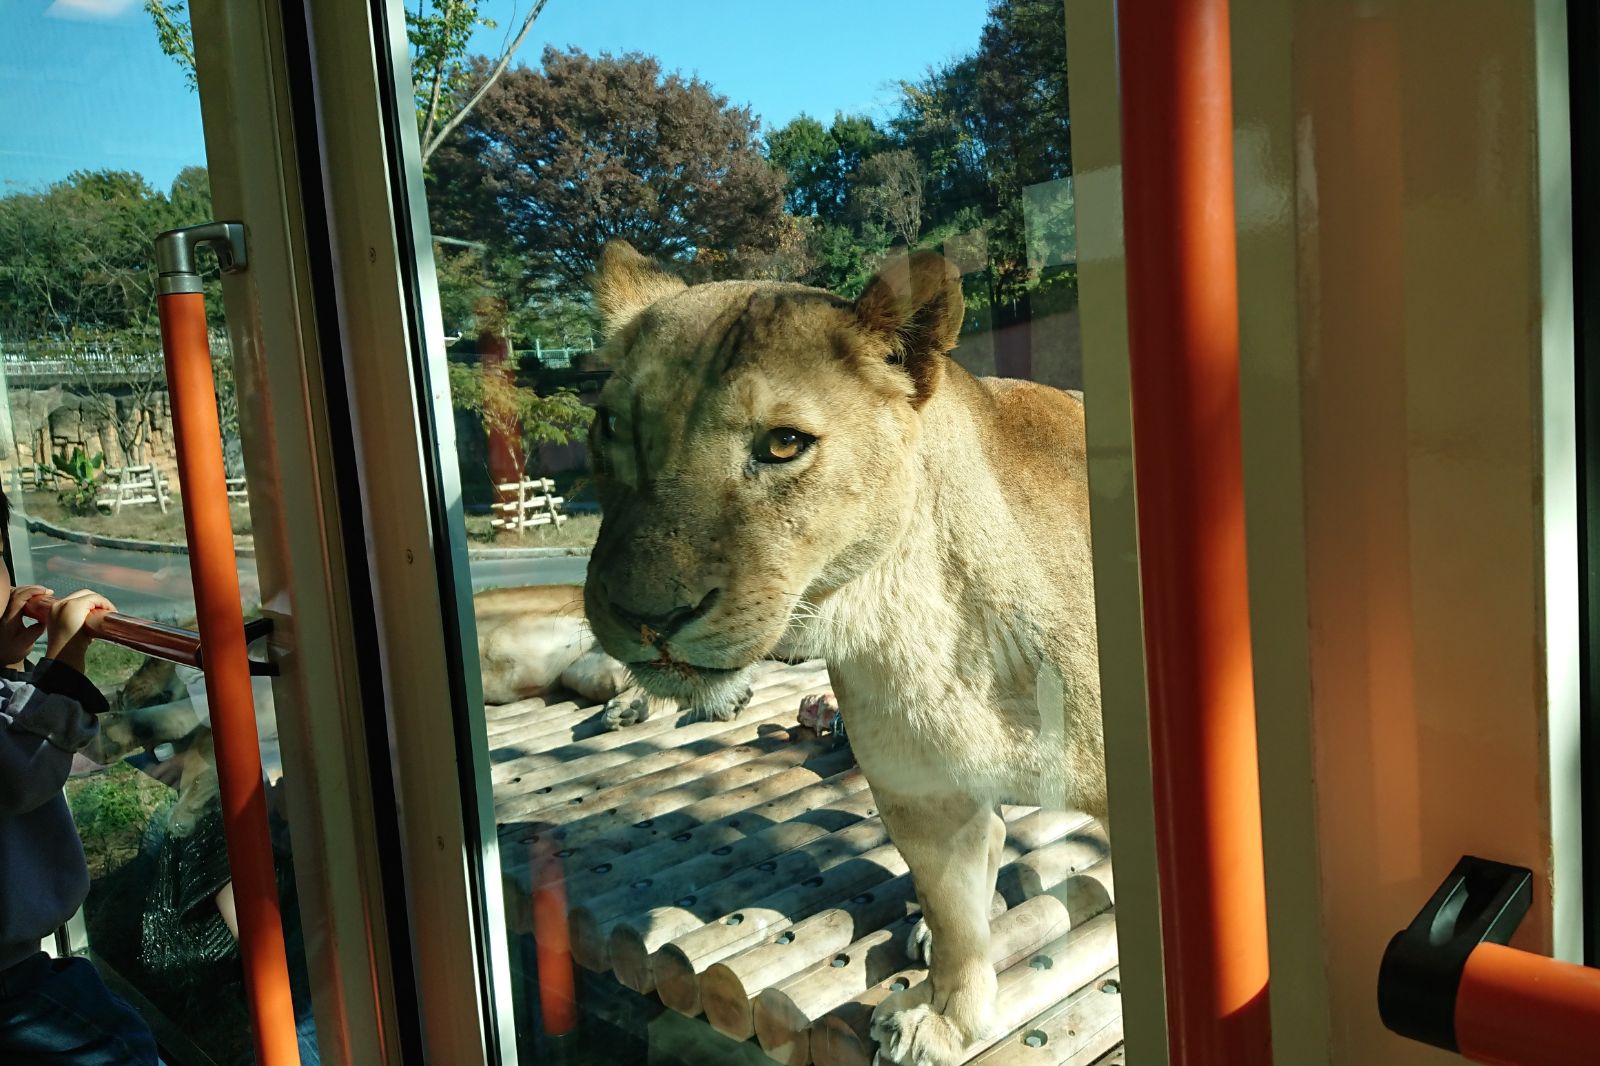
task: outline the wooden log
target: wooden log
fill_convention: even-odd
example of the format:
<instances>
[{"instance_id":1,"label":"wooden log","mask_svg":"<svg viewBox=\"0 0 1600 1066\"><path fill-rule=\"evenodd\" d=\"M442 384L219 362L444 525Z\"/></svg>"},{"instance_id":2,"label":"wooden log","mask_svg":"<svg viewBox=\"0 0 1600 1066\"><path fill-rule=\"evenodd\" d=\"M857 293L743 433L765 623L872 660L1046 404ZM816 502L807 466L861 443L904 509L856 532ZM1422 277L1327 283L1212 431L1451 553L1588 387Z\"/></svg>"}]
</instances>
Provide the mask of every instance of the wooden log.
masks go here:
<instances>
[{"instance_id":1,"label":"wooden log","mask_svg":"<svg viewBox=\"0 0 1600 1066\"><path fill-rule=\"evenodd\" d=\"M770 698L727 722L698 722L659 733L635 733L636 726L502 764L496 771L510 769L496 778L494 785L498 790L513 785L526 792L561 783L603 769L632 763L635 777L643 772L637 764L652 758L676 753L676 761L686 761L722 748L749 742L766 733L795 728L795 701L813 686L798 683L775 687Z\"/></svg>"},{"instance_id":2,"label":"wooden log","mask_svg":"<svg viewBox=\"0 0 1600 1066\"><path fill-rule=\"evenodd\" d=\"M1072 875L1059 885L1049 887L1046 891L1066 905L1075 927L1112 908L1115 896L1112 863L1110 859L1104 859L1086 869Z\"/></svg>"},{"instance_id":3,"label":"wooden log","mask_svg":"<svg viewBox=\"0 0 1600 1066\"><path fill-rule=\"evenodd\" d=\"M806 820L785 820L742 838L707 848L684 842L682 856L694 853L694 857L663 867L655 861L639 865L654 872L647 878L637 878L627 885L593 897L569 911L569 922L575 958L588 969L600 970L609 965L608 939L618 917L680 899L747 866L754 865L810 843L875 813L871 792L864 788L808 813ZM657 853L652 859L663 859L672 853Z\"/></svg>"},{"instance_id":4,"label":"wooden log","mask_svg":"<svg viewBox=\"0 0 1600 1066\"><path fill-rule=\"evenodd\" d=\"M582 722L599 722L603 704L577 703L570 698L550 703L540 695L510 703L494 704L482 708L491 739L501 736L540 736L549 731L575 727ZM758 663L750 680L753 701L766 689L783 682L795 668L786 663ZM811 663L799 667L810 669Z\"/></svg>"},{"instance_id":5,"label":"wooden log","mask_svg":"<svg viewBox=\"0 0 1600 1066\"><path fill-rule=\"evenodd\" d=\"M1109 856L1110 848L1102 828L1095 823L1079 829L1067 838L1045 846L1004 867L997 878L997 888L1010 904L1047 892L1050 886L1061 884L1073 875L1089 869Z\"/></svg>"},{"instance_id":6,"label":"wooden log","mask_svg":"<svg viewBox=\"0 0 1600 1066\"><path fill-rule=\"evenodd\" d=\"M635 858L633 853L729 817L737 817L764 802L775 802L826 780L823 774L840 769L845 760L830 760L819 767L801 766L779 772L731 793L712 797L653 818L648 818L616 828L608 835L576 834L569 840L567 827L558 827L547 835L559 849L558 856L564 864L574 892L587 896L610 888L620 881L635 882L647 871L657 868L653 857L647 861ZM523 862L503 865L503 877L511 879L519 893L526 890L527 868Z\"/></svg>"},{"instance_id":7,"label":"wooden log","mask_svg":"<svg viewBox=\"0 0 1600 1066\"><path fill-rule=\"evenodd\" d=\"M853 962L849 949L864 937L883 930L903 941L920 913L912 878L907 873L798 922L788 930L767 937L764 942L709 966L701 976L701 1002L706 1018L718 1031L740 1040L755 1034L754 1000L761 991L798 972L821 964L840 969ZM897 961L890 969L902 968L905 962Z\"/></svg>"},{"instance_id":8,"label":"wooden log","mask_svg":"<svg viewBox=\"0 0 1600 1066\"><path fill-rule=\"evenodd\" d=\"M854 769L714 822L710 822L657 841L630 854L630 863L626 868L609 860L580 871L584 894L590 898L616 890L637 880L639 869L664 871L698 858L725 859L748 838L788 822L824 824L833 820L831 810L843 810L852 815L851 823L877 813L871 795L859 770ZM778 851L752 855L746 863L728 868L721 877L774 856ZM720 880L720 876L701 883L698 887Z\"/></svg>"},{"instance_id":9,"label":"wooden log","mask_svg":"<svg viewBox=\"0 0 1600 1066\"><path fill-rule=\"evenodd\" d=\"M801 882L888 843L887 830L875 816L756 866L746 868L670 905L627 917L614 925L608 940L613 971L622 983L645 994L656 989L650 958L665 944L717 917L731 915L742 905L765 897L779 887Z\"/></svg>"},{"instance_id":10,"label":"wooden log","mask_svg":"<svg viewBox=\"0 0 1600 1066\"><path fill-rule=\"evenodd\" d=\"M663 835L647 831L669 824L657 818L669 812L723 796L758 785L763 780L804 766L823 779L847 771L854 765L850 753L803 735L772 734L756 744L726 749L596 791L568 796L566 801L531 813L499 827L502 839L526 844L543 837L575 847L599 836L614 834L612 850L622 853L647 846ZM645 822L631 836L625 830ZM760 798L771 796L771 789L763 789Z\"/></svg>"},{"instance_id":11,"label":"wooden log","mask_svg":"<svg viewBox=\"0 0 1600 1066\"><path fill-rule=\"evenodd\" d=\"M906 872L905 859L892 843L871 850L683 934L659 948L651 960L658 996L665 1005L691 1018L701 1014L700 973L713 964L784 930L844 895L854 893L858 901L869 901L884 883Z\"/></svg>"},{"instance_id":12,"label":"wooden log","mask_svg":"<svg viewBox=\"0 0 1600 1066\"><path fill-rule=\"evenodd\" d=\"M869 1032L873 1009L892 992L921 982L927 975L926 969L904 969L848 998L812 1023L810 1031L812 1062L820 1066L870 1066L874 1045ZM1001 972L1027 958L1071 929L1071 919L1063 902L1048 894L1030 898L991 921L990 959Z\"/></svg>"},{"instance_id":13,"label":"wooden log","mask_svg":"<svg viewBox=\"0 0 1600 1066\"><path fill-rule=\"evenodd\" d=\"M850 944L842 953L844 966L834 966L835 958L823 959L757 994L752 1018L758 1043L769 1057L788 1066L805 1066L812 1061L812 1023L834 1007L911 963L905 951L908 935L920 917L920 911L913 911L900 920Z\"/></svg>"},{"instance_id":14,"label":"wooden log","mask_svg":"<svg viewBox=\"0 0 1600 1066\"><path fill-rule=\"evenodd\" d=\"M914 913L901 922L858 939L840 953L848 960L843 967L833 967L830 959L815 963L757 993L752 1012L756 1038L770 1058L800 1066L812 1061L812 1023L879 983L891 981L913 964L906 953L907 935L920 915ZM1065 929L1100 912L1088 904L1095 895L1084 887L1067 888L1064 884L1042 886L1047 890L1038 902L1019 901L1005 914L1005 901L996 893L991 947L999 950L1036 928L1039 913L1049 914ZM1095 877L1096 890L1105 896L1103 885L1110 882L1109 861ZM1045 865L1046 872L1062 872L1068 880L1077 875L1064 873L1070 864L1057 862ZM1089 822L1086 818L1076 820L1066 832L1077 838ZM1009 864L1001 866L999 881L1015 876ZM1099 852L1093 848L1084 848L1084 860ZM1016 861L1027 862L1029 854Z\"/></svg>"},{"instance_id":15,"label":"wooden log","mask_svg":"<svg viewBox=\"0 0 1600 1066\"><path fill-rule=\"evenodd\" d=\"M628 738L628 731L608 734L607 738L626 738L620 744L560 763L525 769L508 782L494 782L495 789L519 789L524 793L536 793L539 788L560 785L597 771L630 765L638 776L640 764L655 759L654 767L684 762L725 748L747 743L769 732L785 731L794 726L794 710L781 712L772 707L758 709L759 717L728 722L703 722L681 728L676 736ZM656 760L659 755L667 761Z\"/></svg>"},{"instance_id":16,"label":"wooden log","mask_svg":"<svg viewBox=\"0 0 1600 1066\"><path fill-rule=\"evenodd\" d=\"M904 917L908 907L915 908L916 896L908 874L862 901L859 896L800 921L785 935L776 928L766 942L706 966L700 980L701 1006L707 1018L718 1031L742 1041L755 1034L755 998L764 989L816 963L843 953L857 940ZM1015 818L1009 824L1002 862L1011 862L1068 834L1090 822L1086 814L1013 808L1006 812Z\"/></svg>"},{"instance_id":17,"label":"wooden log","mask_svg":"<svg viewBox=\"0 0 1600 1066\"><path fill-rule=\"evenodd\" d=\"M523 749L519 754L501 756L501 760L516 758L522 754L537 753L568 743L609 732L603 725L603 705L564 702L552 705L541 715L529 717L514 729L495 733L493 737L499 750ZM751 707L764 706L772 687L789 684L791 668L763 665L753 675ZM660 726L670 721L675 723L679 715L662 715L655 725ZM622 731L638 731L637 726L631 726Z\"/></svg>"},{"instance_id":18,"label":"wooden log","mask_svg":"<svg viewBox=\"0 0 1600 1066\"><path fill-rule=\"evenodd\" d=\"M549 705L544 697L534 696L509 703L485 706L484 711L486 734L492 738L499 731L509 729L522 722L534 720L544 712Z\"/></svg>"},{"instance_id":19,"label":"wooden log","mask_svg":"<svg viewBox=\"0 0 1600 1066\"><path fill-rule=\"evenodd\" d=\"M668 742L673 746L692 740L736 730L751 716L762 718L777 716L793 719L797 713L796 701L800 695L826 683L826 671L797 669L782 682L764 690L759 706L750 707L730 722L701 722L680 726L673 716L662 715L628 728L534 752L496 764L490 772L495 784L516 777L551 769L562 772L559 780L573 775L567 772L587 757L623 750L634 756L652 753Z\"/></svg>"},{"instance_id":20,"label":"wooden log","mask_svg":"<svg viewBox=\"0 0 1600 1066\"><path fill-rule=\"evenodd\" d=\"M695 722L690 725L678 725L678 715L662 714L626 728L536 751L529 751L495 764L491 773L496 783L551 767L570 767L585 757L626 747L635 755L658 751L662 744L651 746L650 741L681 741L693 731L696 736L711 735L752 717L763 718L781 714L797 715L797 699L820 683L827 683L825 671L798 669L777 682L767 686L744 712L730 722Z\"/></svg>"},{"instance_id":21,"label":"wooden log","mask_svg":"<svg viewBox=\"0 0 1600 1066\"><path fill-rule=\"evenodd\" d=\"M779 751L807 737L807 731L792 727L787 729L771 728L742 744L712 745L706 754L686 757L671 749L631 763L599 770L525 793L509 791L516 785L503 786L496 798L496 814L502 836L523 844L536 831L531 825L567 817L575 821L596 807L606 808L595 799L602 792L635 784L646 791L673 786L727 766Z\"/></svg>"},{"instance_id":22,"label":"wooden log","mask_svg":"<svg viewBox=\"0 0 1600 1066\"><path fill-rule=\"evenodd\" d=\"M988 1049L973 1056L970 1066L1063 1066L1074 1062L1091 1063L1122 1043L1123 1035L1118 969L1113 968L1072 994L1064 1001L1022 1024Z\"/></svg>"},{"instance_id":23,"label":"wooden log","mask_svg":"<svg viewBox=\"0 0 1600 1066\"><path fill-rule=\"evenodd\" d=\"M620 787L601 795L588 817L562 825L536 824L528 840L551 839L568 855L562 857L602 855L622 856L641 847L798 790L850 769L855 761L849 749L835 748L825 739L801 740L779 751L707 774L699 780L639 795L637 785ZM585 860L579 857L569 864L580 868Z\"/></svg>"},{"instance_id":24,"label":"wooden log","mask_svg":"<svg viewBox=\"0 0 1600 1066\"><path fill-rule=\"evenodd\" d=\"M578 723L599 714L599 705L573 698L551 701L544 697L531 697L526 699L486 709L487 733L492 741L541 735L562 722Z\"/></svg>"}]
</instances>

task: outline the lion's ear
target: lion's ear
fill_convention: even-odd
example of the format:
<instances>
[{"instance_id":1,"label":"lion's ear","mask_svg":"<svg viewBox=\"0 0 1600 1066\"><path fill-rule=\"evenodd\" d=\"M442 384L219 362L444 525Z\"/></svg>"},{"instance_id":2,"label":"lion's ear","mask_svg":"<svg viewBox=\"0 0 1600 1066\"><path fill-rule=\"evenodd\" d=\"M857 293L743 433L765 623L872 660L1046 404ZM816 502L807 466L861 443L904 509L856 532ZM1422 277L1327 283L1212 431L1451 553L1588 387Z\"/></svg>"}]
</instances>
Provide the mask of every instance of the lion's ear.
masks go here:
<instances>
[{"instance_id":1,"label":"lion's ear","mask_svg":"<svg viewBox=\"0 0 1600 1066\"><path fill-rule=\"evenodd\" d=\"M596 305L601 315L603 331L607 337L614 335L654 302L687 287L683 281L667 273L624 241L616 240L606 244L601 254L592 284Z\"/></svg>"},{"instance_id":2,"label":"lion's ear","mask_svg":"<svg viewBox=\"0 0 1600 1066\"><path fill-rule=\"evenodd\" d=\"M915 404L923 404L937 385L945 354L956 345L965 313L959 272L955 265L935 252L919 251L888 263L868 284L855 304L857 323L863 331L877 336L889 344L889 362L902 366L915 384Z\"/></svg>"}]
</instances>

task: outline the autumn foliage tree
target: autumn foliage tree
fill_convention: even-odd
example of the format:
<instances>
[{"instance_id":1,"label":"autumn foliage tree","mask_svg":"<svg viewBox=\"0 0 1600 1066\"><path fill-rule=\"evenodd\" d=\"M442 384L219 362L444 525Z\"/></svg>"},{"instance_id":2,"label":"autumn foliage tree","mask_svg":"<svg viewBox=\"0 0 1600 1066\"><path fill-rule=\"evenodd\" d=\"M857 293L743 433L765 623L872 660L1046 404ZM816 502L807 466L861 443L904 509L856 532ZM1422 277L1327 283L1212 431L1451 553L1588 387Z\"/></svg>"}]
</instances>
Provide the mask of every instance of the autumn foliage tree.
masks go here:
<instances>
[{"instance_id":1,"label":"autumn foliage tree","mask_svg":"<svg viewBox=\"0 0 1600 1066\"><path fill-rule=\"evenodd\" d=\"M581 295L606 241L623 238L649 256L686 265L710 261L735 262L776 249L783 241L783 177L762 154L758 119L699 80L663 71L657 59L637 54L588 56L579 50L546 49L540 68L507 70L460 127L457 139L433 157L438 215L467 236L513 252L529 276L552 278L568 295Z\"/></svg>"},{"instance_id":2,"label":"autumn foliage tree","mask_svg":"<svg viewBox=\"0 0 1600 1066\"><path fill-rule=\"evenodd\" d=\"M479 416L491 440L499 439L512 451L508 457L518 471L525 472L540 447L547 444L561 445L568 443L586 430L594 413L571 390L559 389L548 395L540 395L532 388L517 383L504 365L474 366L450 363L448 369L453 406ZM489 465L494 466L497 457L491 457Z\"/></svg>"}]
</instances>

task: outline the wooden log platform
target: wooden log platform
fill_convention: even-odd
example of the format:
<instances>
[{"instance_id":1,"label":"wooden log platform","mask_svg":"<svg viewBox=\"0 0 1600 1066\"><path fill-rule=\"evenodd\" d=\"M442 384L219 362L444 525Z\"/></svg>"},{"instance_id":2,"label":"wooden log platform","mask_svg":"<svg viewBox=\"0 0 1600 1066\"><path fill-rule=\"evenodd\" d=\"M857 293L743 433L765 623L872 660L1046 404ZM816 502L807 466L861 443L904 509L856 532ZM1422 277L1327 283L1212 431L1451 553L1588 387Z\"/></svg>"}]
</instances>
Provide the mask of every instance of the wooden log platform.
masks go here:
<instances>
[{"instance_id":1,"label":"wooden log platform","mask_svg":"<svg viewBox=\"0 0 1600 1066\"><path fill-rule=\"evenodd\" d=\"M828 686L823 663L761 666L750 704L735 721L688 723L661 717L611 733L600 728L601 707L535 699L486 710L508 924L513 932L532 934L533 890L554 856L564 883L571 954L580 975L580 1014L648 1018L677 1017L671 1043L679 1049L689 1033L694 1063L869 1064L877 1048L869 1032L872 1009L893 991L924 981L927 971L908 957L908 938L921 915L909 873L877 815L873 799L846 743L796 725L800 698ZM1115 940L1114 886L1108 843L1099 825L1082 814L1007 807L1007 837L993 907L991 955L1000 985L999 1033L971 1048L966 1061L984 1066L1098 1066L1121 1061L1122 1028ZM518 997L537 997L531 980L515 989ZM585 987L595 988L591 1011L583 1004Z\"/></svg>"}]
</instances>

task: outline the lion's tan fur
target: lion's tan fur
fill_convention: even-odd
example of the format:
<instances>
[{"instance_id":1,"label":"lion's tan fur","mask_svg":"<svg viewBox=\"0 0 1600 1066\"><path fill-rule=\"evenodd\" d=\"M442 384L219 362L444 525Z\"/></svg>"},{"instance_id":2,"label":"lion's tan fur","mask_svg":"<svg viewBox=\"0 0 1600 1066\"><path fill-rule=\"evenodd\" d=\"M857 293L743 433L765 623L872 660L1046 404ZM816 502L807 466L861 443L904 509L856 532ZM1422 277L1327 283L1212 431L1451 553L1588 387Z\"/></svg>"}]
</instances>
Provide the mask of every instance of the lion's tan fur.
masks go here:
<instances>
[{"instance_id":1,"label":"lion's tan fur","mask_svg":"<svg viewBox=\"0 0 1600 1066\"><path fill-rule=\"evenodd\" d=\"M935 944L931 980L885 1001L875 1025L887 1059L925 1066L955 1062L993 1019L994 973L986 960L989 904L999 855L998 803L1070 805L1104 816L1105 798L1081 397L1025 382L974 378L947 357L963 321L959 278L944 260L923 252L889 265L854 303L794 285L730 282L689 287L669 281L627 246L612 246L602 258L595 293L612 334L605 351L616 370L603 393L591 449L604 517L586 585L586 611L603 648L632 666L647 690L713 698L756 658L777 648L825 657L853 745L895 842L906 854ZM817 438L809 450L788 464L755 462L765 433L781 426Z\"/></svg>"}]
</instances>

